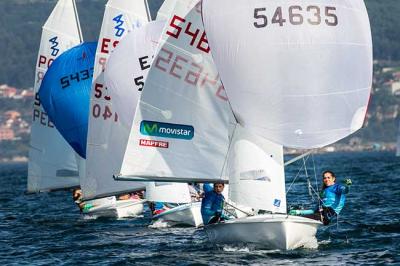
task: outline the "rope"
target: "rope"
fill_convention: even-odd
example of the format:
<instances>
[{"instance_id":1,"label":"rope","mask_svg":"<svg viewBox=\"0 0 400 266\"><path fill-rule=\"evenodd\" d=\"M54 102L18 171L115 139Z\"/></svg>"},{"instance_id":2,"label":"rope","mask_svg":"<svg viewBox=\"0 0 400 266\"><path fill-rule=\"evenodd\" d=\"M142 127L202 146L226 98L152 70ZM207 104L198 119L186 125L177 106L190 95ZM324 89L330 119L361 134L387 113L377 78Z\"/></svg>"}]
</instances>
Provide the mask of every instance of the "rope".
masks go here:
<instances>
[{"instance_id":1,"label":"rope","mask_svg":"<svg viewBox=\"0 0 400 266\"><path fill-rule=\"evenodd\" d=\"M312 185L311 187L311 182L308 174L306 160L305 162L304 157L303 159L304 169L306 178L307 178L308 191L310 198L311 196L312 201L314 201L314 199L311 189Z\"/></svg>"},{"instance_id":2,"label":"rope","mask_svg":"<svg viewBox=\"0 0 400 266\"><path fill-rule=\"evenodd\" d=\"M302 167L301 167L291 183L289 187L286 192L286 196L287 195L295 181L296 181L300 173L304 167L304 163ZM307 155L306 161L308 160L308 156Z\"/></svg>"},{"instance_id":3,"label":"rope","mask_svg":"<svg viewBox=\"0 0 400 266\"><path fill-rule=\"evenodd\" d=\"M237 210L240 210L238 211L242 212L248 216L254 216L254 214L251 214L246 212L231 204L226 201L225 200L225 204L226 204L232 207Z\"/></svg>"}]
</instances>

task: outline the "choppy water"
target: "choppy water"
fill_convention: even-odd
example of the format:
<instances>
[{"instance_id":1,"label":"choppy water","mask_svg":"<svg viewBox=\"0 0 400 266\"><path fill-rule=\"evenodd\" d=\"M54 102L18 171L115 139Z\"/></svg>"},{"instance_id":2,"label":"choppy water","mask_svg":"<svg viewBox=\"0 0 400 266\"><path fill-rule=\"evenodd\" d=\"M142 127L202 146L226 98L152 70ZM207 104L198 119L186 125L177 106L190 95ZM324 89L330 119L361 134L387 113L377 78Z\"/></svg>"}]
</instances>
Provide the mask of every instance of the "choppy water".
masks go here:
<instances>
[{"instance_id":1,"label":"choppy water","mask_svg":"<svg viewBox=\"0 0 400 266\"><path fill-rule=\"evenodd\" d=\"M318 232L319 248L315 250L271 251L246 247L214 246L210 244L202 231L188 228L165 228L161 229L149 228L150 218L146 213L142 218L122 220L102 219L83 219L73 203L69 192L62 191L37 195L25 195L27 164L0 164L0 263L4 265L95 264L100 265L149 264L166 265L176 264L183 265L251 264L285 265L300 264L331 265L354 264L390 265L400 264L400 159L389 153L355 153L341 154L337 153L313 156L318 174L327 168L334 170L340 178L351 177L354 184L348 197L348 203L343 211L338 224L323 228ZM293 185L288 197L288 202L309 202L304 176L300 176ZM302 164L290 166L286 172L289 184ZM310 157L308 166L309 174L314 176Z\"/></svg>"}]
</instances>

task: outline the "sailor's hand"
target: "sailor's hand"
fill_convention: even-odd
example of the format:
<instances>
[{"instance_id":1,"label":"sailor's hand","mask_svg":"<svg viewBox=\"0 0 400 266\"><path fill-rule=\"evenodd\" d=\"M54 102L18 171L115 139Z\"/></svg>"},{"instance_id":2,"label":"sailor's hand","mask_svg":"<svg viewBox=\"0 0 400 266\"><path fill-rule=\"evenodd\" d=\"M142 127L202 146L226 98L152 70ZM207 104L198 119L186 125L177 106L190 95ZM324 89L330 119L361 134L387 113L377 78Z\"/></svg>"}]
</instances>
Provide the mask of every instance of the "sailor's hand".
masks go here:
<instances>
[{"instance_id":1,"label":"sailor's hand","mask_svg":"<svg viewBox=\"0 0 400 266\"><path fill-rule=\"evenodd\" d=\"M350 179L346 179L345 178L344 183L346 186L351 186L352 184L352 180Z\"/></svg>"}]
</instances>

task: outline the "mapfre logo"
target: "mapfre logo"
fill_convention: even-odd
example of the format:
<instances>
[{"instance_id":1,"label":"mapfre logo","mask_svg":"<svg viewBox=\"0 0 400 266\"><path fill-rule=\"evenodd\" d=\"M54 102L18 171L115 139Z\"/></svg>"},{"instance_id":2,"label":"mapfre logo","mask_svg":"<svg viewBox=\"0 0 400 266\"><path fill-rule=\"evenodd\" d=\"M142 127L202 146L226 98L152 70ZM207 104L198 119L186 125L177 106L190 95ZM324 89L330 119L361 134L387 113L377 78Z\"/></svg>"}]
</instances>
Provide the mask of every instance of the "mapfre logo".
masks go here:
<instances>
[{"instance_id":1,"label":"mapfre logo","mask_svg":"<svg viewBox=\"0 0 400 266\"><path fill-rule=\"evenodd\" d=\"M142 135L153 136L168 138L172 138L188 140L192 139L194 136L194 129L192 126L186 125L166 123L159 122L153 121L149 121L143 120L140 125L140 131Z\"/></svg>"}]
</instances>

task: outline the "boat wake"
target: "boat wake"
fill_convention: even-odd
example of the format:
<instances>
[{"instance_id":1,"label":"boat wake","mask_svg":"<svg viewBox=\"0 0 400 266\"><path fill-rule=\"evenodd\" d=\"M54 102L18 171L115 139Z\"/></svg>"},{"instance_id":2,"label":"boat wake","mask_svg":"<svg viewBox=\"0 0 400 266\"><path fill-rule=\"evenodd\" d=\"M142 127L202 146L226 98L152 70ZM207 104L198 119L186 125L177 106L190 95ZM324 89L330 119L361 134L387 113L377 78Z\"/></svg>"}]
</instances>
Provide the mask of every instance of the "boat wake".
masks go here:
<instances>
[{"instance_id":1,"label":"boat wake","mask_svg":"<svg viewBox=\"0 0 400 266\"><path fill-rule=\"evenodd\" d=\"M163 228L168 228L172 226L171 224L166 221L162 220L163 219L158 219L148 226L150 228L158 229Z\"/></svg>"}]
</instances>

